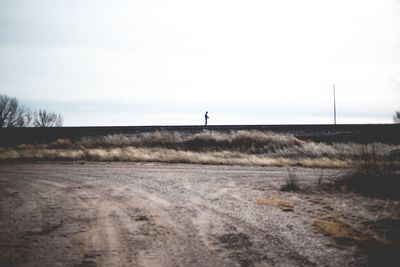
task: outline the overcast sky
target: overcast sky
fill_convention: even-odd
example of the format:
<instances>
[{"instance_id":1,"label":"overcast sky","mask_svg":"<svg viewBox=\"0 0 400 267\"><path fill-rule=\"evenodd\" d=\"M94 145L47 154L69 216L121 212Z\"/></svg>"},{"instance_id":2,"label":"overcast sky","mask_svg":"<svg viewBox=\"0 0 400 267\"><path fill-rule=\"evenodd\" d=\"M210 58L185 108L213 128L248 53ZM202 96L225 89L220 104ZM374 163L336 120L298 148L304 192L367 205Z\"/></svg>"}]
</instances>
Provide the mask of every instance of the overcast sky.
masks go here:
<instances>
[{"instance_id":1,"label":"overcast sky","mask_svg":"<svg viewBox=\"0 0 400 267\"><path fill-rule=\"evenodd\" d=\"M63 114L66 126L83 125L158 125L203 124L205 110L209 110L210 124L274 124L333 123L333 99L332 84L336 83L338 123L390 123L395 110L400 109L400 1L394 0L249 0L245 1L225 0L180 1L150 0L0 0L0 92L19 98L23 103L34 108L44 108Z\"/></svg>"}]
</instances>

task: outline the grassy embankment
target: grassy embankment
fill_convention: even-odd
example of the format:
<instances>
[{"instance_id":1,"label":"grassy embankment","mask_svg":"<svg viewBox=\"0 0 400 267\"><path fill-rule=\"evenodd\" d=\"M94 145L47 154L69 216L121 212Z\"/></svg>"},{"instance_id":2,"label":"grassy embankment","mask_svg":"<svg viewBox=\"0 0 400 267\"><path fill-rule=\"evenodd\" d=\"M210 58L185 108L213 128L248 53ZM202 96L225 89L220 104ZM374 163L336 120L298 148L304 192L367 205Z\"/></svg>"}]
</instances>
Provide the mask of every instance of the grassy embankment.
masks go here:
<instances>
[{"instance_id":1,"label":"grassy embankment","mask_svg":"<svg viewBox=\"0 0 400 267\"><path fill-rule=\"evenodd\" d=\"M161 132L143 133L129 136L119 135L114 135L92 138L82 138L78 140L61 139L49 144L28 144L15 147L6 147L0 148L0 161L21 160L78 160L111 161L165 162L174 163L217 164L259 166L296 166L326 168L348 168L363 160L363 152L371 150L381 159L385 159L385 165L393 152L399 151L400 146L376 143L365 145L350 143L325 144L302 140L290 135L280 135L268 132L252 131L240 131L228 133L206 131L198 134L187 134L176 132ZM393 164L398 164L397 160L389 160Z\"/></svg>"}]
</instances>

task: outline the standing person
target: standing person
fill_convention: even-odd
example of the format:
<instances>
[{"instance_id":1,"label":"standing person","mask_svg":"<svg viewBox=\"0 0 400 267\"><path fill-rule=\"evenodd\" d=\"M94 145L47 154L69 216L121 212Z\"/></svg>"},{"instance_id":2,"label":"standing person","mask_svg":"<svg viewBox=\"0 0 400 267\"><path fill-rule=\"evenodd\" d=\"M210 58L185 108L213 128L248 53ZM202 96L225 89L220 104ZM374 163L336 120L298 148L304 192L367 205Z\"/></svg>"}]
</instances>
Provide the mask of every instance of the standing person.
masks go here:
<instances>
[{"instance_id":1,"label":"standing person","mask_svg":"<svg viewBox=\"0 0 400 267\"><path fill-rule=\"evenodd\" d=\"M208 114L208 110L205 114L205 126L207 126L207 122L209 117Z\"/></svg>"}]
</instances>

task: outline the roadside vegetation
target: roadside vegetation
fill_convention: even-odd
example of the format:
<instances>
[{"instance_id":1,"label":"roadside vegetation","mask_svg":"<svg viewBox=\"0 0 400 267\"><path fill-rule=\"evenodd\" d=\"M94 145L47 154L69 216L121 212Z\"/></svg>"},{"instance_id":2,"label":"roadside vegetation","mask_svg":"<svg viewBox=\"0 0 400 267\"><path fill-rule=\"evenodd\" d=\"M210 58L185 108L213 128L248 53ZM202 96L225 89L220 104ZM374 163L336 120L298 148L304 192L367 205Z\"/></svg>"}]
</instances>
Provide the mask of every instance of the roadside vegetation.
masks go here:
<instances>
[{"instance_id":1,"label":"roadside vegetation","mask_svg":"<svg viewBox=\"0 0 400 267\"><path fill-rule=\"evenodd\" d=\"M291 192L299 191L300 189L298 181L298 178L294 170L288 167L287 166L288 176L286 179L286 183L285 184L281 186L280 190L283 191L293 191Z\"/></svg>"},{"instance_id":2,"label":"roadside vegetation","mask_svg":"<svg viewBox=\"0 0 400 267\"><path fill-rule=\"evenodd\" d=\"M256 166L297 166L323 168L346 168L357 166L365 160L365 153L373 149L373 153L377 156L377 164L399 165L399 158L396 156L400 150L400 146L379 143L373 144L338 143L330 144L301 140L291 135L286 135L257 131L236 131L229 133L206 131L199 133L191 134L176 132L160 132L156 131L131 135L111 135L99 137L84 137L76 140L66 139L60 139L48 144L25 144L12 147L0 147L0 160L4 161L15 160L80 160L113 161L165 162L211 164L243 165Z\"/></svg>"},{"instance_id":3,"label":"roadside vegetation","mask_svg":"<svg viewBox=\"0 0 400 267\"><path fill-rule=\"evenodd\" d=\"M373 145L364 147L363 148L360 154L360 159L356 161L351 171L336 181L335 186L338 188L359 193L373 197L383 197L396 199L400 199L399 189L400 185L399 151L399 149L394 150L388 155L378 153L377 148Z\"/></svg>"}]
</instances>

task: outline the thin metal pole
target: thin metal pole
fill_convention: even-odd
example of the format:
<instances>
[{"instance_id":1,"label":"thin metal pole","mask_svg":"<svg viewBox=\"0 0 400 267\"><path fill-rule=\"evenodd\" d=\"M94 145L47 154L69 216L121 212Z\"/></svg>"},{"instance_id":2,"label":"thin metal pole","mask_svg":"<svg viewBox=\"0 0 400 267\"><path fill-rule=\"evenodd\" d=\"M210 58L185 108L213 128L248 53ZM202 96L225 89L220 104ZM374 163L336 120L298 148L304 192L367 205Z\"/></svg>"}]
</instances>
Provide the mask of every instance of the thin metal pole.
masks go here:
<instances>
[{"instance_id":1,"label":"thin metal pole","mask_svg":"<svg viewBox=\"0 0 400 267\"><path fill-rule=\"evenodd\" d=\"M334 103L334 125L336 125L336 99L335 88L335 84L333 84L333 89Z\"/></svg>"}]
</instances>

